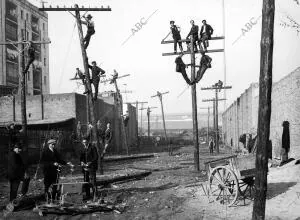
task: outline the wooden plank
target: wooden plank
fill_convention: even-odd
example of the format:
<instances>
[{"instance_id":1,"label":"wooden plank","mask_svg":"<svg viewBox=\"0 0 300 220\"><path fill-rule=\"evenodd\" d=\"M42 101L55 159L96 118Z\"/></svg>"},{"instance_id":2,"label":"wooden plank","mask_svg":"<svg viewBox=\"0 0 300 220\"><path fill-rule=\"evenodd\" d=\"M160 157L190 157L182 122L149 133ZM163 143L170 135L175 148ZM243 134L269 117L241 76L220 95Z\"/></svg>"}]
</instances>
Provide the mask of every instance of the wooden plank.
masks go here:
<instances>
[{"instance_id":1,"label":"wooden plank","mask_svg":"<svg viewBox=\"0 0 300 220\"><path fill-rule=\"evenodd\" d=\"M221 40L226 38L223 36L219 36L217 37L213 37L209 40ZM174 43L174 40L171 40L167 41L161 41L161 44L165 44ZM177 41L179 42L190 42L190 40L188 39L183 39L181 40Z\"/></svg>"},{"instance_id":2,"label":"wooden plank","mask_svg":"<svg viewBox=\"0 0 300 220\"><path fill-rule=\"evenodd\" d=\"M162 53L162 56L168 56L181 55L182 53L185 54L190 54L190 51L182 51L184 52L179 52L173 53L175 52L169 53ZM224 52L224 49L212 49L214 50L209 50L205 53L213 53L220 52ZM200 51L196 52L195 51L195 55L197 53L200 53Z\"/></svg>"},{"instance_id":3,"label":"wooden plank","mask_svg":"<svg viewBox=\"0 0 300 220\"><path fill-rule=\"evenodd\" d=\"M203 163L206 164L210 163L224 160L237 157L236 155L230 155L232 156L223 157L218 159L212 160L205 162Z\"/></svg>"},{"instance_id":4,"label":"wooden plank","mask_svg":"<svg viewBox=\"0 0 300 220\"><path fill-rule=\"evenodd\" d=\"M108 157L104 158L104 162L112 162L121 161L128 160L139 159L150 158L154 157L154 154L143 154L141 155L137 155L115 156Z\"/></svg>"}]
</instances>

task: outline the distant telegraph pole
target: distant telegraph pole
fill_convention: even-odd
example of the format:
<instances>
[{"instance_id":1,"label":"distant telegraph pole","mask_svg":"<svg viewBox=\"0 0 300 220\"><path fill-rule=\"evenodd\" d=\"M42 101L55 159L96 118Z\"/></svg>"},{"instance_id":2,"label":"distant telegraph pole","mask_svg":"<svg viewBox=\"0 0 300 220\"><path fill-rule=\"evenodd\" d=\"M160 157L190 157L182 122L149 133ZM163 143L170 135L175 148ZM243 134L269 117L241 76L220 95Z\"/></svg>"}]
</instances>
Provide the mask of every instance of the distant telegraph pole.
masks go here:
<instances>
[{"instance_id":1,"label":"distant telegraph pole","mask_svg":"<svg viewBox=\"0 0 300 220\"><path fill-rule=\"evenodd\" d=\"M218 117L218 102L220 101L227 100L225 99L219 99L218 97L218 93L223 89L230 89L233 87L231 86L223 86L223 85L222 81L218 80L220 81L218 82L211 87L201 88L201 90L215 90L215 98L213 99L209 99L203 100L203 102L207 102L212 101L214 102L215 116L215 127L215 138L216 150L218 154L219 152L219 134Z\"/></svg>"},{"instance_id":2,"label":"distant telegraph pole","mask_svg":"<svg viewBox=\"0 0 300 220\"><path fill-rule=\"evenodd\" d=\"M167 135L166 129L165 118L163 105L163 101L162 96L169 93L169 91L161 93L162 92L157 91L157 94L152 96L151 97L151 98L158 97L161 105L162 117L163 122L163 126L164 130L165 138L169 146L169 155L172 155L173 151L172 146L170 146Z\"/></svg>"},{"instance_id":3,"label":"distant telegraph pole","mask_svg":"<svg viewBox=\"0 0 300 220\"><path fill-rule=\"evenodd\" d=\"M158 107L146 107L148 108L143 108L143 110L147 110L147 114L148 124L148 138L150 138L150 117L151 109L154 109Z\"/></svg>"}]
</instances>

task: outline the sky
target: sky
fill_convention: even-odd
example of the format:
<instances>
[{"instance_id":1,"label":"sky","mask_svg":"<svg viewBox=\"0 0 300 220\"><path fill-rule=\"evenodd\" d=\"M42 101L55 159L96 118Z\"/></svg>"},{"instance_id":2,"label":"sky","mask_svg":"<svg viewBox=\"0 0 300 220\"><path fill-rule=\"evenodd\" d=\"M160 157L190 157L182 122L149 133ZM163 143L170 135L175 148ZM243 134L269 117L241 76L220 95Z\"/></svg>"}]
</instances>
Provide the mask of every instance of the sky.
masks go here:
<instances>
[{"instance_id":1,"label":"sky","mask_svg":"<svg viewBox=\"0 0 300 220\"><path fill-rule=\"evenodd\" d=\"M124 94L125 101L148 101L149 106L160 106L158 98L150 98L158 91L162 92L169 91L167 95L163 96L165 113L188 113L192 112L191 93L180 73L175 72L175 56L161 56L165 52L173 52L173 44L160 44L161 40L169 33L169 20L175 20L175 24L181 27L181 35L184 39L190 30L190 22L192 18L199 27L204 18L214 29L214 36L223 36L222 0L166 0L162 1L154 0L55 0L47 0L48 4L64 6L70 6L76 3L85 7L104 6L110 5L112 12L91 12L95 25L96 33L92 37L90 44L87 50L89 60L95 60L110 76L115 68L120 75L129 74L131 75L118 81L121 90L131 90L132 94ZM260 66L260 49L262 0L255 1L237 0L225 0L225 66L223 53L215 53L207 54L213 59L212 68L207 70L203 78L197 85L197 92L198 108L210 105L201 101L204 99L213 98L215 92L199 90L202 87L208 87L220 80L224 81L224 67L226 66L226 84L233 87L226 92L226 104L220 104L220 111L230 104L254 82L258 82ZM83 70L83 66L77 30L74 18L67 12L48 12L48 31L51 42L49 46L50 58L50 93L82 92L84 87L78 87L76 82L68 80L74 76L76 66ZM280 24L290 16L300 24L300 7L295 0L277 0L275 16L273 78L274 83L300 66L300 37L295 29L284 27ZM210 49L223 49L223 41L210 41ZM115 90L111 85L101 84L100 91ZM147 20L148 21L137 30L136 23ZM183 58L185 63L190 63L190 57L186 54ZM246 24L252 21L253 25L247 29ZM29 0L39 6L39 0ZM160 112L160 108L152 110L154 114ZM197 54L196 63L201 59ZM225 97L222 92L220 98ZM129 36L131 37L124 43Z\"/></svg>"}]
</instances>

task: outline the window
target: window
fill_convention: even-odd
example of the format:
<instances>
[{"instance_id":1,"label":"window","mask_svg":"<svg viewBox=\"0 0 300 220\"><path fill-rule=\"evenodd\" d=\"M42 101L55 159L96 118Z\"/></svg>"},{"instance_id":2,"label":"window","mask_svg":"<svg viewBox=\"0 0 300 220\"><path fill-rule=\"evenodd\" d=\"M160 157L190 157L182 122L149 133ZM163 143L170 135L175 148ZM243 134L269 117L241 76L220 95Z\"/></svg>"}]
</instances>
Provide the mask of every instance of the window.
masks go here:
<instances>
[{"instance_id":1,"label":"window","mask_svg":"<svg viewBox=\"0 0 300 220\"><path fill-rule=\"evenodd\" d=\"M44 77L44 82L45 86L47 82L47 77L45 75Z\"/></svg>"},{"instance_id":2,"label":"window","mask_svg":"<svg viewBox=\"0 0 300 220\"><path fill-rule=\"evenodd\" d=\"M45 30L45 23L43 23L43 30Z\"/></svg>"},{"instance_id":3,"label":"window","mask_svg":"<svg viewBox=\"0 0 300 220\"><path fill-rule=\"evenodd\" d=\"M44 66L46 66L46 58L44 58Z\"/></svg>"},{"instance_id":4,"label":"window","mask_svg":"<svg viewBox=\"0 0 300 220\"><path fill-rule=\"evenodd\" d=\"M26 13L26 21L28 21L28 17L29 17L28 13Z\"/></svg>"},{"instance_id":5,"label":"window","mask_svg":"<svg viewBox=\"0 0 300 220\"><path fill-rule=\"evenodd\" d=\"M30 81L30 71L28 71L27 76L27 80Z\"/></svg>"},{"instance_id":6,"label":"window","mask_svg":"<svg viewBox=\"0 0 300 220\"><path fill-rule=\"evenodd\" d=\"M23 10L21 10L21 19L23 20L24 19Z\"/></svg>"}]
</instances>

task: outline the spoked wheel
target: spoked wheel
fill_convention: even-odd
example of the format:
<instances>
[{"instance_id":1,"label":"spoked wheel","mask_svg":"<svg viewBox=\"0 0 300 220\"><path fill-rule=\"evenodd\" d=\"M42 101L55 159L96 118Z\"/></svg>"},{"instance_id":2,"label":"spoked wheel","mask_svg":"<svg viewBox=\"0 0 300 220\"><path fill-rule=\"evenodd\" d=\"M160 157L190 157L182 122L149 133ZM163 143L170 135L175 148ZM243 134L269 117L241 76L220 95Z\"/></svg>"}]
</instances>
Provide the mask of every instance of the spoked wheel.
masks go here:
<instances>
[{"instance_id":1,"label":"spoked wheel","mask_svg":"<svg viewBox=\"0 0 300 220\"><path fill-rule=\"evenodd\" d=\"M255 188L254 182L254 177L246 177L248 178L243 178L245 179L240 180L239 186L240 194L245 198L243 199L248 199L252 200L254 198Z\"/></svg>"},{"instance_id":2,"label":"spoked wheel","mask_svg":"<svg viewBox=\"0 0 300 220\"><path fill-rule=\"evenodd\" d=\"M220 202L220 204L229 206L233 205L236 201L238 197L239 192L238 181L236 175L228 168L224 166L219 166L215 168L214 168L211 173L209 177L210 194L210 198L211 196L215 202L216 201Z\"/></svg>"}]
</instances>

